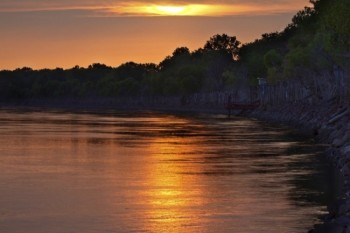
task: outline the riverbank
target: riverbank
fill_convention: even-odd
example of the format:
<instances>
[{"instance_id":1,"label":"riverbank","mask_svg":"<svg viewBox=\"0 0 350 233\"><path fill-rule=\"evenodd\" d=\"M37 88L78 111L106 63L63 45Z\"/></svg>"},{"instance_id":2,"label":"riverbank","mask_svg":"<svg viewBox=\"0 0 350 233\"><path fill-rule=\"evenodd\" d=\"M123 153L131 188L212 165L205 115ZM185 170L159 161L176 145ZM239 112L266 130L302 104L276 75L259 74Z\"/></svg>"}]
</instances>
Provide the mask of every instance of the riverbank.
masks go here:
<instances>
[{"instance_id":1,"label":"riverbank","mask_svg":"<svg viewBox=\"0 0 350 233\"><path fill-rule=\"evenodd\" d=\"M338 200L334 203L330 203L328 207L329 214L324 219L324 223L315 226L309 233L337 233L350 232L350 120L350 108L349 103L343 104L335 104L330 102L320 105L309 105L293 104L270 107L261 107L249 113L243 113L244 116L251 117L270 122L281 123L298 129L302 132L315 137L320 142L329 145L326 154L333 161L335 165L340 171L344 178L344 197Z\"/></svg>"}]
</instances>

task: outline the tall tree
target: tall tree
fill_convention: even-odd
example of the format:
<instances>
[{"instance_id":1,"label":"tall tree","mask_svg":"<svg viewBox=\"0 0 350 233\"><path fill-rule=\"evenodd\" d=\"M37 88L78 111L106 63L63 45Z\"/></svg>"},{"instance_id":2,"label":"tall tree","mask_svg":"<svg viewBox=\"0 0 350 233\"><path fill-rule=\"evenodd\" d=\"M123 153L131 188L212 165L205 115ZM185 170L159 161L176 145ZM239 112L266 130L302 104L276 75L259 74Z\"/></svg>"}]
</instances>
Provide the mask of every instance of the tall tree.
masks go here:
<instances>
[{"instance_id":1,"label":"tall tree","mask_svg":"<svg viewBox=\"0 0 350 233\"><path fill-rule=\"evenodd\" d=\"M224 34L220 35L219 34L212 36L206 43L203 48L206 50L214 50L223 51L228 53L232 55L233 58L236 58L238 54L239 48L240 43L235 36L229 36L226 34Z\"/></svg>"}]
</instances>

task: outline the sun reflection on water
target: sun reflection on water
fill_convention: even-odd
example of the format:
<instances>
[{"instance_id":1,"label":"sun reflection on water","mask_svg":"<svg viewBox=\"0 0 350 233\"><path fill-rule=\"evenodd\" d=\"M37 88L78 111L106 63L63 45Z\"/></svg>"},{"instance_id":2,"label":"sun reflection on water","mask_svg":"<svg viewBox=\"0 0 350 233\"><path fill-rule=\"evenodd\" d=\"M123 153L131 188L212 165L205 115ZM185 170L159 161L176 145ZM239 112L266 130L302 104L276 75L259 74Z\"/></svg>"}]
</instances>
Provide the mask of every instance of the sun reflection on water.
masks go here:
<instances>
[{"instance_id":1,"label":"sun reflection on water","mask_svg":"<svg viewBox=\"0 0 350 233\"><path fill-rule=\"evenodd\" d=\"M85 233L102 232L184 232L190 233L203 232L231 232L248 233L255 232L288 233L301 232L311 226L323 207L317 184L327 189L326 178L317 175L318 168L314 149L300 148L300 142L285 138L284 129L267 126L252 120L218 118L182 117L153 114L140 116L39 113L31 114L3 113L1 121L0 150L0 204L7 214L14 206L18 211L5 215L7 232L49 232L53 233L72 232L77 229ZM32 226L33 231L28 231L24 225L11 223L19 219L18 215ZM47 231L35 230L38 225L45 227Z\"/></svg>"},{"instance_id":2,"label":"sun reflection on water","mask_svg":"<svg viewBox=\"0 0 350 233\"><path fill-rule=\"evenodd\" d=\"M178 232L184 226L193 224L195 216L188 216L189 210L201 206L205 204L205 200L201 199L203 198L201 186L195 184L201 181L199 177L187 176L183 175L187 172L188 167L180 165L177 163L168 162L175 159L182 159L188 148L176 145L194 144L190 138L176 137L158 137L149 145L151 150L151 156L160 162L149 164L148 171L150 171L146 176L147 182L151 188L145 191L145 196L149 209L147 212L147 221L145 229L151 229L152 232ZM200 166L194 167L191 166L191 170L195 172L201 173ZM190 150L196 150L194 145Z\"/></svg>"}]
</instances>

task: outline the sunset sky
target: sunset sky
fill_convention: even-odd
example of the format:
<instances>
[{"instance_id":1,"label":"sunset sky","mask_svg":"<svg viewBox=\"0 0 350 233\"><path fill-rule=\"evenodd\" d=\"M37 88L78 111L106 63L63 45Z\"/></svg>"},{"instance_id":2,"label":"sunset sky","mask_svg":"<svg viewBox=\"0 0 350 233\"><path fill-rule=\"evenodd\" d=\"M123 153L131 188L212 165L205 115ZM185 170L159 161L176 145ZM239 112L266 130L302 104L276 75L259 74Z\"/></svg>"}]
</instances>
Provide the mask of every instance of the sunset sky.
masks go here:
<instances>
[{"instance_id":1,"label":"sunset sky","mask_svg":"<svg viewBox=\"0 0 350 233\"><path fill-rule=\"evenodd\" d=\"M112 66L116 66L128 61L158 63L166 56L171 54L176 47L186 46L193 50L203 46L212 35L224 33L235 36L243 43L251 41L259 37L262 33L282 30L291 20L292 16L299 10L310 4L308 0L199 0L192 1L122 0L0 0L0 69L13 69L25 66L37 69L62 67L70 68L76 65L85 67L93 63L102 63Z\"/></svg>"}]
</instances>

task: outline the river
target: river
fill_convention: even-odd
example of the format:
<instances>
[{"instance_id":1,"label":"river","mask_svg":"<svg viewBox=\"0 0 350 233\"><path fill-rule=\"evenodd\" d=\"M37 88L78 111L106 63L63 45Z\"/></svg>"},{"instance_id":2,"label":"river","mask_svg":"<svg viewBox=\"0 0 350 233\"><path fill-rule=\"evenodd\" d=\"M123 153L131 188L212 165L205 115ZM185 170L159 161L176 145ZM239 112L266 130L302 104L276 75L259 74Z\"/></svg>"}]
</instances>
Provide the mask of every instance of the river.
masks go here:
<instances>
[{"instance_id":1,"label":"river","mask_svg":"<svg viewBox=\"0 0 350 233\"><path fill-rule=\"evenodd\" d=\"M144 113L107 112L103 113L50 111L26 111L0 110L0 233L48 233L161 232L186 232L285 233L307 232L326 211L326 205L339 194L339 177L322 155L323 147L285 127L271 125L250 119L238 118L228 118L224 115Z\"/></svg>"}]
</instances>

